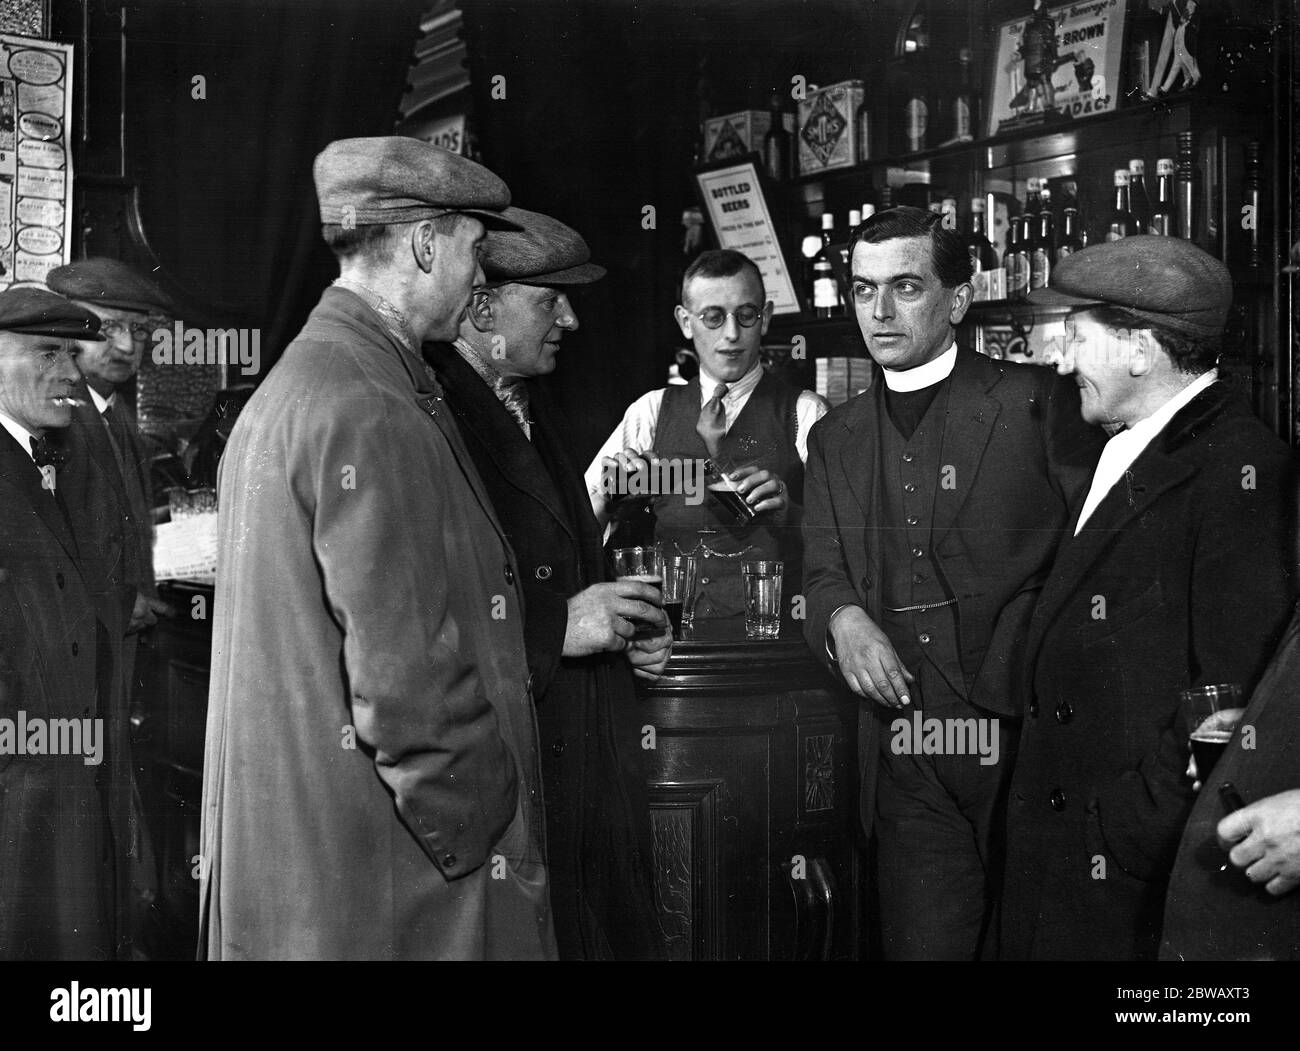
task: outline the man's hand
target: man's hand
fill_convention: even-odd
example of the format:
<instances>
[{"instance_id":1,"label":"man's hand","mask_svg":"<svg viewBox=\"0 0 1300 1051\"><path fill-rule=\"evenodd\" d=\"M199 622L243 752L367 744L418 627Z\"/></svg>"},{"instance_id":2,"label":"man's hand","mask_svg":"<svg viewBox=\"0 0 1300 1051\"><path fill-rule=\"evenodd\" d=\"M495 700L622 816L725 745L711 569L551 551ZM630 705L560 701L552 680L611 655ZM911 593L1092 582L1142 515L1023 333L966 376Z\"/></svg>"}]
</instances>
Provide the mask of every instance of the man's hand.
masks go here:
<instances>
[{"instance_id":1,"label":"man's hand","mask_svg":"<svg viewBox=\"0 0 1300 1051\"><path fill-rule=\"evenodd\" d=\"M602 479L608 479L612 476L626 479L643 471L648 471L650 464L655 458L651 450L639 450L627 447L613 456L602 457ZM607 509L624 493L605 491L605 505Z\"/></svg>"},{"instance_id":2,"label":"man's hand","mask_svg":"<svg viewBox=\"0 0 1300 1051\"><path fill-rule=\"evenodd\" d=\"M889 639L860 606L847 606L834 616L829 630L833 640L839 667L851 691L891 708L900 708L911 703L908 685L915 682L914 676L904 667Z\"/></svg>"},{"instance_id":3,"label":"man's hand","mask_svg":"<svg viewBox=\"0 0 1300 1051\"><path fill-rule=\"evenodd\" d=\"M662 629L668 629L668 619L661 607L661 591L642 581L622 580L610 583L595 584L568 599L568 617L562 655L566 657L580 657L606 651L622 651L628 649L635 631L634 619Z\"/></svg>"},{"instance_id":4,"label":"man's hand","mask_svg":"<svg viewBox=\"0 0 1300 1051\"><path fill-rule=\"evenodd\" d=\"M728 472L728 476L736 483L736 490L757 513L769 512L778 513L784 511L789 505L788 490L784 482L769 470L761 470L754 466L744 466Z\"/></svg>"},{"instance_id":5,"label":"man's hand","mask_svg":"<svg viewBox=\"0 0 1300 1051\"><path fill-rule=\"evenodd\" d=\"M653 681L661 677L671 654L672 644L672 634L671 629L658 637L635 640L626 655L636 676Z\"/></svg>"},{"instance_id":6,"label":"man's hand","mask_svg":"<svg viewBox=\"0 0 1300 1051\"><path fill-rule=\"evenodd\" d=\"M174 611L170 605L160 599L147 595L142 592L137 592L133 608L126 631L128 635L139 632L157 623L158 616L165 616L170 617L174 615Z\"/></svg>"},{"instance_id":7,"label":"man's hand","mask_svg":"<svg viewBox=\"0 0 1300 1051\"><path fill-rule=\"evenodd\" d=\"M1222 848L1228 851L1229 860L1254 883L1263 884L1270 894L1280 897L1300 885L1300 788L1267 797L1230 814L1220 821L1216 830Z\"/></svg>"}]
</instances>

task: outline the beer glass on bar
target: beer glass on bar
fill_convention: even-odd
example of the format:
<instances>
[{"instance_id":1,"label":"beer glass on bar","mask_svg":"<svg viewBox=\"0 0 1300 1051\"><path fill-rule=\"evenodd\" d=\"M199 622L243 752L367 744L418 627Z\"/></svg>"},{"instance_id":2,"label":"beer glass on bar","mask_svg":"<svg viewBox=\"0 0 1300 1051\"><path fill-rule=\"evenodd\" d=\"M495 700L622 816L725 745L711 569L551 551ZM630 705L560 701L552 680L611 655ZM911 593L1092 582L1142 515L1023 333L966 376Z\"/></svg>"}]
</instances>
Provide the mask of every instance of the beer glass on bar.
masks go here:
<instances>
[{"instance_id":1,"label":"beer glass on bar","mask_svg":"<svg viewBox=\"0 0 1300 1051\"><path fill-rule=\"evenodd\" d=\"M757 516L754 508L746 502L746 498L736 490L737 483L732 480L731 474L739 465L728 463L724 464L714 459L705 459L704 464L706 489L728 511L733 515L739 525L746 526Z\"/></svg>"},{"instance_id":2,"label":"beer glass on bar","mask_svg":"<svg viewBox=\"0 0 1300 1051\"><path fill-rule=\"evenodd\" d=\"M1180 692L1180 700L1187 723L1192 751L1200 781L1204 781L1224 751L1244 712L1242 684L1228 683L1195 687Z\"/></svg>"},{"instance_id":3,"label":"beer glass on bar","mask_svg":"<svg viewBox=\"0 0 1300 1051\"><path fill-rule=\"evenodd\" d=\"M693 624L697 570L697 560L693 555L665 554L663 558L663 596L664 608L672 624L675 639L683 639L683 629L689 630Z\"/></svg>"},{"instance_id":4,"label":"beer glass on bar","mask_svg":"<svg viewBox=\"0 0 1300 1051\"><path fill-rule=\"evenodd\" d=\"M746 637L753 639L776 639L779 634L780 623L783 562L778 560L753 560L742 562L742 574L745 603L745 621Z\"/></svg>"},{"instance_id":5,"label":"beer glass on bar","mask_svg":"<svg viewBox=\"0 0 1300 1051\"><path fill-rule=\"evenodd\" d=\"M662 596L664 575L662 554L657 544L615 548L612 552L614 574L617 579L637 580L651 585L660 592L659 606L663 604ZM634 620L635 630L634 639L652 638L661 635L661 629L656 625Z\"/></svg>"}]
</instances>

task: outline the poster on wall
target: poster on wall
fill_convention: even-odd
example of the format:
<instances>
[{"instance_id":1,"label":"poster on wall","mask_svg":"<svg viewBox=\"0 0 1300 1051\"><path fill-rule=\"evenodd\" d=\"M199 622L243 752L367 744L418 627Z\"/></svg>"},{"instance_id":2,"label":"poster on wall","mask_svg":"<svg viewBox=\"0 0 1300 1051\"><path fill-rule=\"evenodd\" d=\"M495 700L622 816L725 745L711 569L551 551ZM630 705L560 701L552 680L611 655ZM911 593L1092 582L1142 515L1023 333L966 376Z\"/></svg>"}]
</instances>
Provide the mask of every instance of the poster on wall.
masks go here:
<instances>
[{"instance_id":1,"label":"poster on wall","mask_svg":"<svg viewBox=\"0 0 1300 1051\"><path fill-rule=\"evenodd\" d=\"M19 284L42 284L49 270L70 261L72 218L72 171L69 135L72 106L72 46L17 36L0 35L0 290Z\"/></svg>"},{"instance_id":2,"label":"poster on wall","mask_svg":"<svg viewBox=\"0 0 1300 1051\"><path fill-rule=\"evenodd\" d=\"M800 306L788 266L764 195L756 165L751 161L698 171L696 176L700 191L721 248L736 250L749 257L759 269L775 315L799 313Z\"/></svg>"},{"instance_id":3,"label":"poster on wall","mask_svg":"<svg viewBox=\"0 0 1300 1051\"><path fill-rule=\"evenodd\" d=\"M1038 0L1031 15L1001 23L997 30L987 134L991 136L1025 127L1066 123L1115 110L1120 96L1120 69L1123 52L1126 0L1084 0L1050 7Z\"/></svg>"}]
</instances>

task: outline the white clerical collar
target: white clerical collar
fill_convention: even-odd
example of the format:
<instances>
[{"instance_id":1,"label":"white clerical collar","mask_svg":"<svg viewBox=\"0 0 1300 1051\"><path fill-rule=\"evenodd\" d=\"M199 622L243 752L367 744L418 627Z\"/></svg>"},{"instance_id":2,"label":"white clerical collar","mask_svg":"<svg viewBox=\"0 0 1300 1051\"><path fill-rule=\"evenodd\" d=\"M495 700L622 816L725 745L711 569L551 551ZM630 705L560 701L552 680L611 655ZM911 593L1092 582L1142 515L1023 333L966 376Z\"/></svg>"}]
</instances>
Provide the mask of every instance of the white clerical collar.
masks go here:
<instances>
[{"instance_id":1,"label":"white clerical collar","mask_svg":"<svg viewBox=\"0 0 1300 1051\"><path fill-rule=\"evenodd\" d=\"M99 394L92 385L87 384L87 388L98 413L102 415L111 407L115 404L116 395L115 391L106 398Z\"/></svg>"},{"instance_id":2,"label":"white clerical collar","mask_svg":"<svg viewBox=\"0 0 1300 1051\"><path fill-rule=\"evenodd\" d=\"M762 362L757 360L751 370L738 380L731 382L720 380L714 377L701 365L699 376L701 389L702 403L710 399L718 384L725 384L728 388L724 401L731 402L746 396L754 390L763 374Z\"/></svg>"},{"instance_id":3,"label":"white clerical collar","mask_svg":"<svg viewBox=\"0 0 1300 1051\"><path fill-rule=\"evenodd\" d=\"M951 374L956 364L957 350L955 341L947 350L936 358L926 363L907 370L893 370L881 368L888 390L899 392L913 392L921 390L941 382Z\"/></svg>"},{"instance_id":4,"label":"white clerical collar","mask_svg":"<svg viewBox=\"0 0 1300 1051\"><path fill-rule=\"evenodd\" d=\"M4 413L0 413L0 424L18 443L26 454L34 461L34 455L32 450L31 443L35 436L20 424Z\"/></svg>"}]
</instances>

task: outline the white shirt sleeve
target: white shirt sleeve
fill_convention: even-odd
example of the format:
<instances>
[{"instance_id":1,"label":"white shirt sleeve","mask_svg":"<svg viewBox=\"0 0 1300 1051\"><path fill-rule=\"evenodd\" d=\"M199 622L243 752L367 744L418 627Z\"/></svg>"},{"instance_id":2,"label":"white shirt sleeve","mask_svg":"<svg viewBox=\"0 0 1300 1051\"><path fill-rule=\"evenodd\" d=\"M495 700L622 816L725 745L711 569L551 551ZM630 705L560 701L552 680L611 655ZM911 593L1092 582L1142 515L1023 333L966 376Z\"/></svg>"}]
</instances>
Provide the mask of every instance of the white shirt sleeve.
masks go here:
<instances>
[{"instance_id":1,"label":"white shirt sleeve","mask_svg":"<svg viewBox=\"0 0 1300 1051\"><path fill-rule=\"evenodd\" d=\"M605 512L606 494L602 485L602 461L628 447L641 453L653 448L656 424L664 394L663 388L651 391L637 399L627 410L621 422L606 440L584 473L584 479L595 516L603 526L609 520Z\"/></svg>"},{"instance_id":2,"label":"white shirt sleeve","mask_svg":"<svg viewBox=\"0 0 1300 1051\"><path fill-rule=\"evenodd\" d=\"M830 405L825 399L811 391L803 390L799 396L796 407L796 450L800 460L806 464L808 435L813 425L829 411Z\"/></svg>"}]
</instances>

